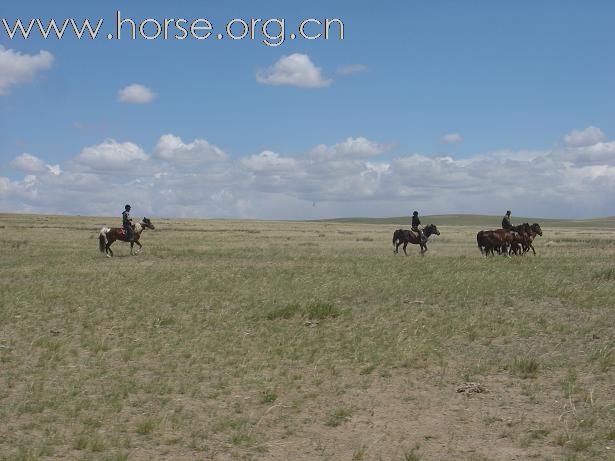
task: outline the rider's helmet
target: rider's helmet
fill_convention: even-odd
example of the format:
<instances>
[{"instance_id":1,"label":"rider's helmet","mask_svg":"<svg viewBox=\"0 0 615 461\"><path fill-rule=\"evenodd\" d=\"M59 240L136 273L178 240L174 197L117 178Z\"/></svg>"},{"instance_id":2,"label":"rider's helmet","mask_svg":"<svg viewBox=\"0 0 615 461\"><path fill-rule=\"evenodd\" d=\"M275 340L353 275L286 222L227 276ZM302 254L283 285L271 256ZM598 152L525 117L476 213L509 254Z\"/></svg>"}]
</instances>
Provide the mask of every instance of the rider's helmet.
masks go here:
<instances>
[{"instance_id":1,"label":"rider's helmet","mask_svg":"<svg viewBox=\"0 0 615 461\"><path fill-rule=\"evenodd\" d=\"M507 210L506 213L506 215L511 215L511 211L509 210Z\"/></svg>"},{"instance_id":2,"label":"rider's helmet","mask_svg":"<svg viewBox=\"0 0 615 461\"><path fill-rule=\"evenodd\" d=\"M415 216L419 215L418 214L418 211L414 211L413 214Z\"/></svg>"},{"instance_id":3,"label":"rider's helmet","mask_svg":"<svg viewBox=\"0 0 615 461\"><path fill-rule=\"evenodd\" d=\"M131 208L132 207L128 204L126 204L125 207L126 210L130 210Z\"/></svg>"}]
</instances>

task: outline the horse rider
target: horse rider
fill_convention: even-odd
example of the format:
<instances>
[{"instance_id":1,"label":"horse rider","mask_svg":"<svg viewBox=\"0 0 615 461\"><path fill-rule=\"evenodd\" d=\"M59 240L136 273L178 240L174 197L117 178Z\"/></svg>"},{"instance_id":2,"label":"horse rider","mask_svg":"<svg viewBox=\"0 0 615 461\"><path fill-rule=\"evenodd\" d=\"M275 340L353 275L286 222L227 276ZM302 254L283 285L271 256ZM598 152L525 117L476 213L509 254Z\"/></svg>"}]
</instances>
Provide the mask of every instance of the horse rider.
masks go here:
<instances>
[{"instance_id":1,"label":"horse rider","mask_svg":"<svg viewBox=\"0 0 615 461\"><path fill-rule=\"evenodd\" d=\"M509 209L506 213L502 220L502 229L514 231L515 230L510 220L511 212Z\"/></svg>"},{"instance_id":2,"label":"horse rider","mask_svg":"<svg viewBox=\"0 0 615 461\"><path fill-rule=\"evenodd\" d=\"M132 219L130 217L130 213L131 207L129 204L125 204L125 209L122 213L122 223L125 233L127 242L132 242L134 239L134 235L132 223Z\"/></svg>"},{"instance_id":3,"label":"horse rider","mask_svg":"<svg viewBox=\"0 0 615 461\"><path fill-rule=\"evenodd\" d=\"M423 231L419 226L421 225L421 222L418 215L418 211L414 211L413 214L411 221L411 229L416 232L417 232L422 243L425 243L426 241Z\"/></svg>"}]
</instances>

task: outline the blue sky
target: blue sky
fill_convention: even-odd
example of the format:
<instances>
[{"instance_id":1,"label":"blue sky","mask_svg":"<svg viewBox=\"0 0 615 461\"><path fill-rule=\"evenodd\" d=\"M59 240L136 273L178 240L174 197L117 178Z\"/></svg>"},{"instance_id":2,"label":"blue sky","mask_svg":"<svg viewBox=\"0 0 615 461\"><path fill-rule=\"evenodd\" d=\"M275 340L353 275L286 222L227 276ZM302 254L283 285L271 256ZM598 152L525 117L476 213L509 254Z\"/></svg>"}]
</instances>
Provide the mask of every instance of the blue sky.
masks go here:
<instances>
[{"instance_id":1,"label":"blue sky","mask_svg":"<svg viewBox=\"0 0 615 461\"><path fill-rule=\"evenodd\" d=\"M573 217L615 214L615 206L595 193L613 197L615 172L614 80L615 58L612 29L615 5L608 1L527 1L335 2L119 2L14 2L4 5L0 14L10 25L17 19L104 19L101 37L94 41L71 38L44 40L34 32L28 40L10 39L0 27L0 207L5 211L113 214L129 200L137 210L161 216L288 218L402 214L418 207L424 214L464 212L500 213L510 207L518 214ZM115 31L115 10L138 22L147 18L207 18L218 34L232 18L285 18L287 35L296 30L301 18L340 18L344 23L344 40L288 40L274 48L253 40L106 40L106 34ZM137 104L120 100L120 91L133 84L155 96L150 102ZM290 81L276 71L276 65L296 71ZM16 73L16 62L34 66L30 73ZM105 186L114 194L104 198L95 187ZM356 70L341 76L341 67ZM27 64L19 58L35 57Z\"/></svg>"}]
</instances>

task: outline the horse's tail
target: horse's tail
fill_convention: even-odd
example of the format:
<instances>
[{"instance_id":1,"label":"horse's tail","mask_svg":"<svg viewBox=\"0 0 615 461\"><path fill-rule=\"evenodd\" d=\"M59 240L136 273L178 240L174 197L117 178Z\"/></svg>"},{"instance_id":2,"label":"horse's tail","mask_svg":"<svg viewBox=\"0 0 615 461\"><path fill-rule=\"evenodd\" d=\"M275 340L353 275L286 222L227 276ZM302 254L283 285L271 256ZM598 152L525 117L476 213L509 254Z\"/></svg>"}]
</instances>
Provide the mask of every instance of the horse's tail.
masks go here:
<instances>
[{"instance_id":1,"label":"horse's tail","mask_svg":"<svg viewBox=\"0 0 615 461\"><path fill-rule=\"evenodd\" d=\"M398 236L399 230L395 230L393 234L392 244L394 247L398 239Z\"/></svg>"},{"instance_id":2,"label":"horse's tail","mask_svg":"<svg viewBox=\"0 0 615 461\"><path fill-rule=\"evenodd\" d=\"M105 249L108 242L106 234L111 230L107 227L103 227L100 231L99 236L99 248L100 252L105 252Z\"/></svg>"}]
</instances>

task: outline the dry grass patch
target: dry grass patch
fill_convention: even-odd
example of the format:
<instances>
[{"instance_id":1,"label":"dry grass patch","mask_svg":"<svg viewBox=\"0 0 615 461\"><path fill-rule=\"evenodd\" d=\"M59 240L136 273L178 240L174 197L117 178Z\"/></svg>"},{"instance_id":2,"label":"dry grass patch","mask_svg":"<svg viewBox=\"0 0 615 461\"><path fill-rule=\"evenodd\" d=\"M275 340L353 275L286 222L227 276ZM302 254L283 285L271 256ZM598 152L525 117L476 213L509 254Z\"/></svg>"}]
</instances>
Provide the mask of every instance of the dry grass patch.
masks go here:
<instances>
[{"instance_id":1,"label":"dry grass patch","mask_svg":"<svg viewBox=\"0 0 615 461\"><path fill-rule=\"evenodd\" d=\"M429 251L423 259L413 247L408 257L393 256L390 241L395 225L348 223L279 223L228 221L154 220L157 230L143 235L144 250L139 257L129 257L127 245L117 244L115 259L102 258L96 247L96 230L111 220L1 215L0 225L18 238L6 240L0 260L0 408L0 459L265 459L270 460L353 459L609 459L615 424L613 386L615 319L613 268L615 230L557 228L561 245L545 246L552 230L544 227L545 238L536 240L537 257L484 258L477 252L474 227L441 227L442 236L429 241ZM480 382L489 392L457 393L455 389L467 382Z\"/></svg>"}]
</instances>

